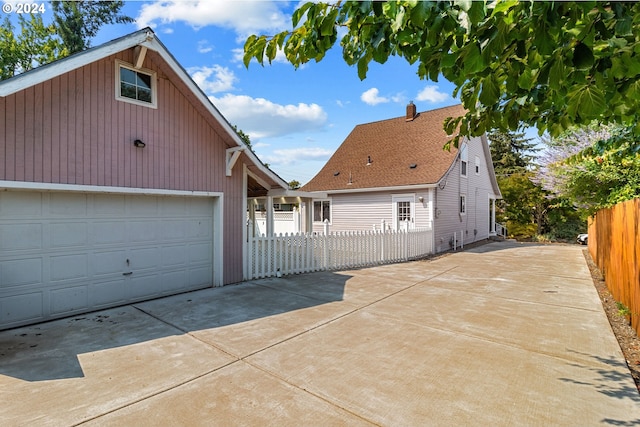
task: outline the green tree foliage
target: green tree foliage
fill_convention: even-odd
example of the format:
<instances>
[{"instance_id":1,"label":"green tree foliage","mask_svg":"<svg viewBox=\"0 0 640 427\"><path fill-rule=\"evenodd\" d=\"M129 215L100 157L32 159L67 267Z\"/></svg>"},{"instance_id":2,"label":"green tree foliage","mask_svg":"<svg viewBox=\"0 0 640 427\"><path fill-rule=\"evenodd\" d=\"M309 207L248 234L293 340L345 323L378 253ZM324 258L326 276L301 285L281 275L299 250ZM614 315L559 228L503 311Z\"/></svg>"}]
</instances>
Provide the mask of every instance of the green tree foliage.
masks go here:
<instances>
[{"instance_id":1,"label":"green tree foliage","mask_svg":"<svg viewBox=\"0 0 640 427\"><path fill-rule=\"evenodd\" d=\"M457 146L461 136L477 136L493 129L516 131L522 124L556 136L573 125L580 125L592 122L617 123L633 126L634 134L640 134L640 2L564 2L498 0L492 1L348 1L329 3L306 2L297 8L292 17L293 29L270 36L251 35L245 42L244 62L247 67L254 57L260 64L273 61L280 49L296 68L311 60L320 61L339 39L344 59L348 65L355 65L360 78L365 79L371 61L383 63L392 55L403 57L411 64L417 64L417 73L420 78L436 81L442 76L455 85L454 97L459 95L467 111L464 117L446 119L445 128L449 134L459 133L452 143Z\"/></svg>"},{"instance_id":2,"label":"green tree foliage","mask_svg":"<svg viewBox=\"0 0 640 427\"><path fill-rule=\"evenodd\" d=\"M60 41L56 36L56 29L54 25L45 25L40 14L18 15L19 32L18 33L7 16L0 26L0 80L4 80L22 72L27 71L39 65L48 63L60 57L66 56L67 52Z\"/></svg>"},{"instance_id":3,"label":"green tree foliage","mask_svg":"<svg viewBox=\"0 0 640 427\"><path fill-rule=\"evenodd\" d=\"M535 185L529 179L532 156L528 151L533 149L533 144L520 133L495 131L487 135L490 141L490 149L497 180L502 193L503 199L497 201L497 209L496 218L498 222L505 223L511 235L533 237L541 226L537 226L533 217L534 208L538 207L538 211L544 211L539 205L545 198L536 191Z\"/></svg>"},{"instance_id":4,"label":"green tree foliage","mask_svg":"<svg viewBox=\"0 0 640 427\"><path fill-rule=\"evenodd\" d=\"M53 0L51 4L57 31L70 55L90 47L91 40L104 24L127 23L135 22L132 18L119 13L124 4L123 0L107 1L73 0Z\"/></svg>"},{"instance_id":5,"label":"green tree foliage","mask_svg":"<svg viewBox=\"0 0 640 427\"><path fill-rule=\"evenodd\" d=\"M488 138L491 142L490 148L495 171L498 176L524 172L530 167L534 158L534 153L538 150L532 140L525 138L525 133L491 131L487 134Z\"/></svg>"},{"instance_id":6,"label":"green tree foliage","mask_svg":"<svg viewBox=\"0 0 640 427\"><path fill-rule=\"evenodd\" d=\"M534 153L538 151L534 143L523 134L510 132L492 132L488 135L490 142L490 148L497 179L503 198L496 203L497 210L496 221L506 224L509 234L521 238L533 238L537 236L546 235L550 239L573 239L577 233L584 231L585 224L584 220L569 201L562 197L554 197L535 181L536 169Z\"/></svg>"},{"instance_id":7,"label":"green tree foliage","mask_svg":"<svg viewBox=\"0 0 640 427\"><path fill-rule=\"evenodd\" d=\"M0 81L20 73L64 57L89 47L91 38L95 36L101 27L106 24L134 22L132 18L118 14L123 5L123 1L51 1L53 13L53 23L45 24L41 15L36 14L28 15L18 15L19 29L15 27L7 16L0 25Z\"/></svg>"},{"instance_id":8,"label":"green tree foliage","mask_svg":"<svg viewBox=\"0 0 640 427\"><path fill-rule=\"evenodd\" d=\"M518 237L531 238L536 235L543 233L545 215L548 209L548 202L542 190L531 181L531 172L521 171L505 176L497 177L498 182L503 198L497 202L496 218L498 222L505 223L509 234Z\"/></svg>"},{"instance_id":9,"label":"green tree foliage","mask_svg":"<svg viewBox=\"0 0 640 427\"><path fill-rule=\"evenodd\" d=\"M301 183L300 182L296 180L293 180L288 183L289 185L289 189L294 190L298 189L301 187Z\"/></svg>"},{"instance_id":10,"label":"green tree foliage","mask_svg":"<svg viewBox=\"0 0 640 427\"><path fill-rule=\"evenodd\" d=\"M233 130L237 133L241 140L252 150L250 136L245 133L235 125L232 125Z\"/></svg>"}]
</instances>

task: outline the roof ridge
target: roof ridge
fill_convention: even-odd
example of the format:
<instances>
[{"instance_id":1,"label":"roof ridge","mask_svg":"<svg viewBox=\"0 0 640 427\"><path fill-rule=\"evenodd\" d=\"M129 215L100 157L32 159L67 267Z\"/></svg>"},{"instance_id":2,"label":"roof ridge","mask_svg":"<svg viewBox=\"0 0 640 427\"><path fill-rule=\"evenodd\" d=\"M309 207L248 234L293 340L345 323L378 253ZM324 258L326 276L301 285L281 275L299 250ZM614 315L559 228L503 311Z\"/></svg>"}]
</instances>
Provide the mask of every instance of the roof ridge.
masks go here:
<instances>
[{"instance_id":1,"label":"roof ridge","mask_svg":"<svg viewBox=\"0 0 640 427\"><path fill-rule=\"evenodd\" d=\"M406 119L406 115L402 115L404 116L399 116L385 119L375 120L370 122L360 123L355 126L367 125L389 121L394 120L402 119ZM441 107L429 110L419 111L415 114L417 115L435 112L441 110L462 106L459 102L458 104L448 105L450 106Z\"/></svg>"}]
</instances>

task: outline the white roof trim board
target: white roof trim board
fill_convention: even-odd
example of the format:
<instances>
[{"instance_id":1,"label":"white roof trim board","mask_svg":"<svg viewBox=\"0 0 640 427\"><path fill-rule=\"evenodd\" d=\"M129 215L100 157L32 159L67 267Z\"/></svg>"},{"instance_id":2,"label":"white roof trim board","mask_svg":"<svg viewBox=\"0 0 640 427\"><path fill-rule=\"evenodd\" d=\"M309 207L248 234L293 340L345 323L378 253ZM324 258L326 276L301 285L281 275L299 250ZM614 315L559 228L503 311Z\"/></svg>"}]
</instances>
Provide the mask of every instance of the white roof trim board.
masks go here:
<instances>
[{"instance_id":1,"label":"white roof trim board","mask_svg":"<svg viewBox=\"0 0 640 427\"><path fill-rule=\"evenodd\" d=\"M101 45L39 67L1 82L0 83L0 97L5 97L68 72L135 46L140 46L157 52L210 113L222 126L233 139L237 146L247 147L228 122L211 102L204 92L199 88L186 71L160 41L149 27L143 29ZM286 189L288 185L285 181L263 164L252 151L247 149L245 153L263 172Z\"/></svg>"}]
</instances>

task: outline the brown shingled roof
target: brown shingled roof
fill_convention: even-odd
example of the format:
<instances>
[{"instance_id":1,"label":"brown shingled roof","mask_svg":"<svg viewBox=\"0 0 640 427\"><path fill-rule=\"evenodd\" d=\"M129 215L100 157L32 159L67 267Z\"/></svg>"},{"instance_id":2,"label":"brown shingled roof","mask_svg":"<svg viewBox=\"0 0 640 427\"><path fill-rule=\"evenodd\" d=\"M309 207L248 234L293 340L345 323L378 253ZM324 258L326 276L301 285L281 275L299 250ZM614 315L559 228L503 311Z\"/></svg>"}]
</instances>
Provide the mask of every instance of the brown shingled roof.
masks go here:
<instances>
[{"instance_id":1,"label":"brown shingled roof","mask_svg":"<svg viewBox=\"0 0 640 427\"><path fill-rule=\"evenodd\" d=\"M450 152L442 149L449 139L443 129L443 122L448 117L457 117L463 115L465 111L462 105L458 105L419 113L413 120L407 120L406 116L364 124L357 125L317 175L300 189L304 191L322 191L388 187L437 183L450 167L455 159L458 150L452 147ZM367 165L369 158L371 162Z\"/></svg>"}]
</instances>

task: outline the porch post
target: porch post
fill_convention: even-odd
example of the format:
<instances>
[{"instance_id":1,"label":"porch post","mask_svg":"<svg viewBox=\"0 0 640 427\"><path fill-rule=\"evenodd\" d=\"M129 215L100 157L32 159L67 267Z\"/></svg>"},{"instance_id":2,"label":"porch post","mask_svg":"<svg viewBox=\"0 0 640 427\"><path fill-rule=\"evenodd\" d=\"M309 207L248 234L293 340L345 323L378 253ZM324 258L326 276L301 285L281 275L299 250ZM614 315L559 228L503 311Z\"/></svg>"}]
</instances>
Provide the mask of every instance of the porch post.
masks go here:
<instances>
[{"instance_id":1,"label":"porch post","mask_svg":"<svg viewBox=\"0 0 640 427\"><path fill-rule=\"evenodd\" d=\"M266 211L266 236L274 236L274 221L273 200L273 196L266 196L266 203L265 207Z\"/></svg>"},{"instance_id":2,"label":"porch post","mask_svg":"<svg viewBox=\"0 0 640 427\"><path fill-rule=\"evenodd\" d=\"M305 232L308 233L312 233L313 231L313 204L312 199L305 199L304 205L305 207L304 217L305 225Z\"/></svg>"},{"instance_id":3,"label":"porch post","mask_svg":"<svg viewBox=\"0 0 640 427\"><path fill-rule=\"evenodd\" d=\"M491 227L490 232L491 234L495 234L496 232L495 213L495 203L496 199L492 197L491 202Z\"/></svg>"}]
</instances>

